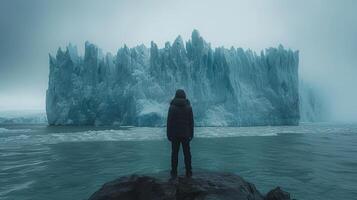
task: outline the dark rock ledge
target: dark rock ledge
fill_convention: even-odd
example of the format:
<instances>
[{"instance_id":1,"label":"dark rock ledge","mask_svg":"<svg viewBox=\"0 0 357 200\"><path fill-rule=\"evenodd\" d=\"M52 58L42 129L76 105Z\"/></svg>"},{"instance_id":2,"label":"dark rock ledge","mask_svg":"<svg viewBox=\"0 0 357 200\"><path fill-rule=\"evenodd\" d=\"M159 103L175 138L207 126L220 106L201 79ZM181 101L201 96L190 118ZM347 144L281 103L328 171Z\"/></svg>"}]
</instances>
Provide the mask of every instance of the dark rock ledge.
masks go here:
<instances>
[{"instance_id":1,"label":"dark rock ledge","mask_svg":"<svg viewBox=\"0 0 357 200\"><path fill-rule=\"evenodd\" d=\"M278 187L268 192L265 197L258 191L254 185L246 181L239 176L231 173L213 172L202 171L200 172L196 172L192 178L188 178L181 176L174 180L169 180L167 171L152 175L134 175L122 177L105 184L88 199L90 200L290 200L290 194L282 190Z\"/></svg>"}]
</instances>

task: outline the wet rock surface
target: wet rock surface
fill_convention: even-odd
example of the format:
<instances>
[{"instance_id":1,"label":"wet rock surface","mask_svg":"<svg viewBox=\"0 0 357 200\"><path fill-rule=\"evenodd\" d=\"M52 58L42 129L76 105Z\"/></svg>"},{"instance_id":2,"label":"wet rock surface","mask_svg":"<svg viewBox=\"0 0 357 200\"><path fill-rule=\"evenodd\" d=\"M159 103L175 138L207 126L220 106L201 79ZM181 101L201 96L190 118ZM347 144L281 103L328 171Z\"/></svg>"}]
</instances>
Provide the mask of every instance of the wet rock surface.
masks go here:
<instances>
[{"instance_id":1,"label":"wet rock surface","mask_svg":"<svg viewBox=\"0 0 357 200\"><path fill-rule=\"evenodd\" d=\"M122 177L105 184L88 199L90 200L172 200L211 200L215 199L224 200L290 200L290 194L278 187L271 191L265 196L260 193L253 184L246 181L241 177L235 174L230 173L212 172L203 171L205 172L196 172L193 177L189 178L182 176L180 176L175 179L171 179L168 172L163 172L152 175L134 175Z\"/></svg>"}]
</instances>

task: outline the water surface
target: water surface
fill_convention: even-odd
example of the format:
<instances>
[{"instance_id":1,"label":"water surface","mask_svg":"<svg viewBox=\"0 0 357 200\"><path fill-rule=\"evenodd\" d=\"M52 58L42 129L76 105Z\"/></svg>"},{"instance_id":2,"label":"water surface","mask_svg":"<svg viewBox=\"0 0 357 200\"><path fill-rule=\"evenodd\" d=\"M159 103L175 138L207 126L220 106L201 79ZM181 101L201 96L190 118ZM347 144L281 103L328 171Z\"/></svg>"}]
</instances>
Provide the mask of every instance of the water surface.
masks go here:
<instances>
[{"instance_id":1,"label":"water surface","mask_svg":"<svg viewBox=\"0 0 357 200\"><path fill-rule=\"evenodd\" d=\"M143 128L129 127L118 129L112 129L108 127L95 128L91 127L47 127L43 125L9 125L0 127L0 199L8 200L17 199L53 200L72 199L86 199L104 183L122 175L134 173L151 173L169 169L170 155L170 143L165 139L165 128ZM194 169L199 168L237 173L255 184L260 191L264 193L278 185L291 193L294 198L301 199L321 200L332 199L356 199L357 192L357 124L304 124L299 126L257 127L228 127L224 128L208 127L196 128L196 133L191 145ZM180 172L184 173L182 155L180 155Z\"/></svg>"}]
</instances>

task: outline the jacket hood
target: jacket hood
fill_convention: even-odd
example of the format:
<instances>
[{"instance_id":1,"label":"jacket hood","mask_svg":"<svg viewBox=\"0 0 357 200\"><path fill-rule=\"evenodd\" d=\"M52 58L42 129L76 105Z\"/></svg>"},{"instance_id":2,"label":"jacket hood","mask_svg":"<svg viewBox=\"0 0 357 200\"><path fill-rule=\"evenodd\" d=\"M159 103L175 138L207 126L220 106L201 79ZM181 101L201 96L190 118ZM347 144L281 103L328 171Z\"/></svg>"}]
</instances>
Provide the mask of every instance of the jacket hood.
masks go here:
<instances>
[{"instance_id":1,"label":"jacket hood","mask_svg":"<svg viewBox=\"0 0 357 200\"><path fill-rule=\"evenodd\" d=\"M186 95L184 91L185 90L179 89L176 91L175 98L179 98L186 99Z\"/></svg>"},{"instance_id":2,"label":"jacket hood","mask_svg":"<svg viewBox=\"0 0 357 200\"><path fill-rule=\"evenodd\" d=\"M190 101L187 99L181 98L177 98L175 97L171 102L170 104L176 106L188 106L190 105Z\"/></svg>"}]
</instances>

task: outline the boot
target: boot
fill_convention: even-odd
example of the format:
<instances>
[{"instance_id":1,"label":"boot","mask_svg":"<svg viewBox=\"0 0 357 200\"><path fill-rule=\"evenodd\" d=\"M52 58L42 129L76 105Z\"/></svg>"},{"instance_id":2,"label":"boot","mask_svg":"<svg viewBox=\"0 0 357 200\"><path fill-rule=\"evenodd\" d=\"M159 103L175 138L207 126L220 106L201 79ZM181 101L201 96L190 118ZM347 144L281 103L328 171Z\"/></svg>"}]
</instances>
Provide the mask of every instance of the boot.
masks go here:
<instances>
[{"instance_id":1,"label":"boot","mask_svg":"<svg viewBox=\"0 0 357 200\"><path fill-rule=\"evenodd\" d=\"M191 178L192 176L192 172L193 171L190 170L186 171L186 176L187 178Z\"/></svg>"},{"instance_id":2,"label":"boot","mask_svg":"<svg viewBox=\"0 0 357 200\"><path fill-rule=\"evenodd\" d=\"M170 174L172 179L175 179L177 176L177 171L173 171L171 170Z\"/></svg>"}]
</instances>

